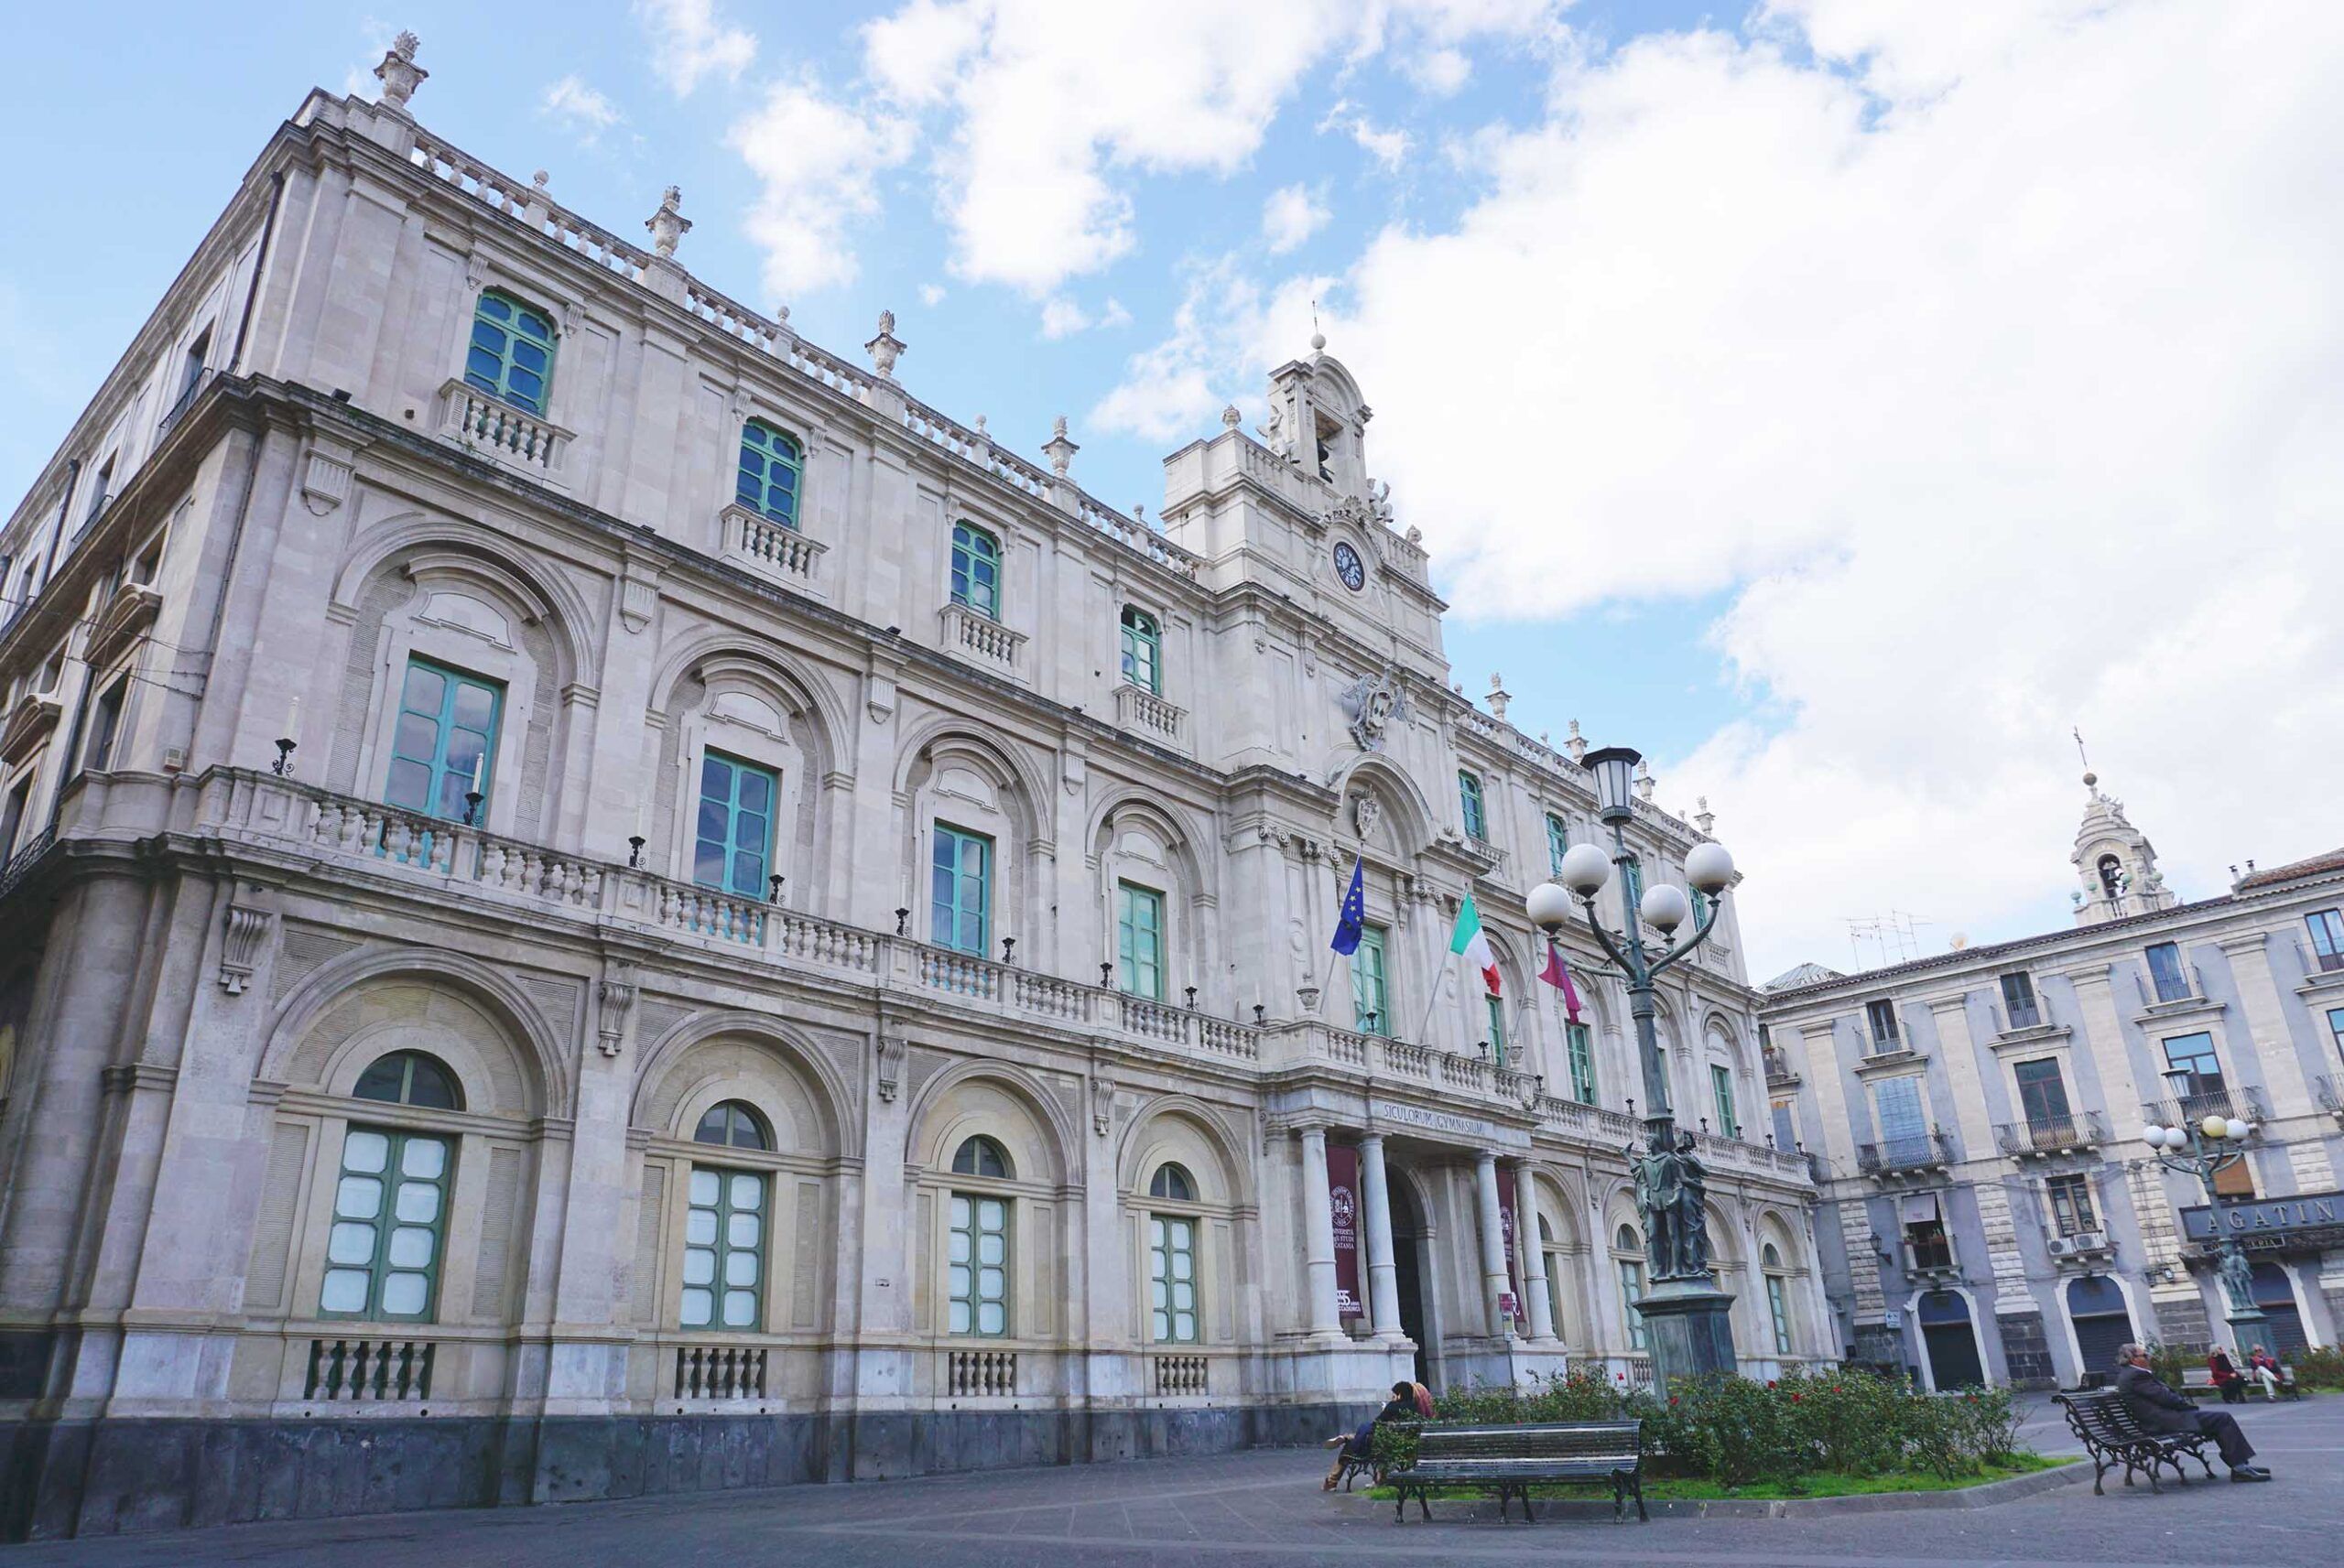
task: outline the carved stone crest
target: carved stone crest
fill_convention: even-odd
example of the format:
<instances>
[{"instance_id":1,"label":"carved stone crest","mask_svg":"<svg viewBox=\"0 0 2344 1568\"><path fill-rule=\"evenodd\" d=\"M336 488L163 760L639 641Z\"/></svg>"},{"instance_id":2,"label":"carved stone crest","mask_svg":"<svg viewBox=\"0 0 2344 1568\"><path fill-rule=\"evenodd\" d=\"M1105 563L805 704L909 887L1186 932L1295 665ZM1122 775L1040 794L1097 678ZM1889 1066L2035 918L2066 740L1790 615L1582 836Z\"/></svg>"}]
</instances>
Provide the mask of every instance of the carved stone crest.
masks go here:
<instances>
[{"instance_id":1,"label":"carved stone crest","mask_svg":"<svg viewBox=\"0 0 2344 1568\"><path fill-rule=\"evenodd\" d=\"M1406 722L1409 716L1402 687L1393 671L1387 670L1379 675L1362 675L1339 696L1338 700L1354 742L1362 752L1380 752L1388 725L1394 721Z\"/></svg>"},{"instance_id":2,"label":"carved stone crest","mask_svg":"<svg viewBox=\"0 0 2344 1568\"><path fill-rule=\"evenodd\" d=\"M1351 794L1350 801L1353 827L1359 838L1363 842L1372 838L1376 826L1380 819L1382 806L1372 793L1362 790Z\"/></svg>"}]
</instances>

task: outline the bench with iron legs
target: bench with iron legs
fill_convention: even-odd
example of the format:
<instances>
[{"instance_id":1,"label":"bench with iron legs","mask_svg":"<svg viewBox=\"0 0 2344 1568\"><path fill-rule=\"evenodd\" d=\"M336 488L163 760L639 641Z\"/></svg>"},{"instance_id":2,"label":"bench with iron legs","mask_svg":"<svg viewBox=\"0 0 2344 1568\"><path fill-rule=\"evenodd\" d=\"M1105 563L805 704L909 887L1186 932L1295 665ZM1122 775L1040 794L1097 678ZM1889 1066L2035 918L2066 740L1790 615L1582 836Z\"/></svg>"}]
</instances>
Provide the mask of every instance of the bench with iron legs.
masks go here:
<instances>
[{"instance_id":1,"label":"bench with iron legs","mask_svg":"<svg viewBox=\"0 0 2344 1568\"><path fill-rule=\"evenodd\" d=\"M1626 1498L1633 1496L1639 1519L1648 1519L1641 1485L1641 1424L1639 1421L1506 1425L1427 1425L1419 1429L1414 1463L1384 1477L1396 1489L1395 1523L1404 1519L1405 1501L1414 1494L1422 1518L1429 1519L1428 1493L1443 1487L1475 1488L1497 1495L1504 1519L1509 1498L1521 1499L1525 1520L1533 1518L1529 1492L1531 1486L1568 1483L1609 1483L1612 1488L1615 1521L1622 1518Z\"/></svg>"},{"instance_id":2,"label":"bench with iron legs","mask_svg":"<svg viewBox=\"0 0 2344 1568\"><path fill-rule=\"evenodd\" d=\"M1354 1479L1365 1477L1372 1486L1382 1485L1384 1479L1384 1460L1374 1454L1372 1446L1367 1454L1355 1453L1345 1439L1340 1457L1337 1480L1340 1489L1347 1493L1351 1491ZM1415 1422L1377 1423L1375 1431L1414 1432L1418 1429Z\"/></svg>"},{"instance_id":3,"label":"bench with iron legs","mask_svg":"<svg viewBox=\"0 0 2344 1568\"><path fill-rule=\"evenodd\" d=\"M2241 1368L2242 1379L2238 1399L2232 1402L2247 1402L2259 1394L2269 1400L2296 1400L2302 1399L2302 1390L2295 1382L2292 1368L2282 1365L2276 1375L2278 1389L2275 1396L2269 1393L2251 1368ZM2220 1393L2208 1368L2190 1368L2185 1374L2181 1391L2191 1396Z\"/></svg>"},{"instance_id":4,"label":"bench with iron legs","mask_svg":"<svg viewBox=\"0 0 2344 1568\"><path fill-rule=\"evenodd\" d=\"M2210 1480L2215 1474L2205 1451L2213 1439L2201 1433L2156 1431L2143 1424L2113 1390L2056 1395L2056 1401L2063 1406L2071 1430L2086 1449L2095 1465L2095 1494L2104 1496L2103 1476L2121 1465L2124 1467L2124 1485L2132 1486L2136 1473L2146 1472L2154 1492L2161 1492L2157 1472L2160 1465L2172 1466L2178 1481L2187 1482L2184 1456L2196 1458Z\"/></svg>"}]
</instances>

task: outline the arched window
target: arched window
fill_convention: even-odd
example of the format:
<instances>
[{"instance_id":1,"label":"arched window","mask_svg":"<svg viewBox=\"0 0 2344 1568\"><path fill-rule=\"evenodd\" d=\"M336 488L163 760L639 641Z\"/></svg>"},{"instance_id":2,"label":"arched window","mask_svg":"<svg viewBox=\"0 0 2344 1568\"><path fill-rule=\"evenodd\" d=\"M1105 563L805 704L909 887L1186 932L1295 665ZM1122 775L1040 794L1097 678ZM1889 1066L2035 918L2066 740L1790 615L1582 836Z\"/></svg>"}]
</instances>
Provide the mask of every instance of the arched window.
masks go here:
<instances>
[{"instance_id":1,"label":"arched window","mask_svg":"<svg viewBox=\"0 0 2344 1568\"><path fill-rule=\"evenodd\" d=\"M1791 1355L1793 1344L1786 1305L1782 1259L1777 1248L1770 1241L1762 1249L1762 1265L1775 1351L1779 1355Z\"/></svg>"},{"instance_id":2,"label":"arched window","mask_svg":"<svg viewBox=\"0 0 2344 1568\"><path fill-rule=\"evenodd\" d=\"M1149 1187L1149 1195L1154 1197L1183 1202L1196 1202L1195 1185L1191 1177L1185 1168L1175 1162L1167 1162L1157 1169Z\"/></svg>"},{"instance_id":3,"label":"arched window","mask_svg":"<svg viewBox=\"0 0 2344 1568\"><path fill-rule=\"evenodd\" d=\"M1010 1333L1010 1202L1006 1197L990 1193L954 1192L950 1198L948 1248L949 1334L999 1338ZM953 1156L952 1170L958 1175L1005 1180L1012 1176L1012 1165L998 1142L981 1134L965 1140Z\"/></svg>"},{"instance_id":4,"label":"arched window","mask_svg":"<svg viewBox=\"0 0 2344 1568\"><path fill-rule=\"evenodd\" d=\"M736 498L739 504L767 518L793 528L798 527L798 501L802 473L802 453L798 440L762 420L751 419L743 427L737 470Z\"/></svg>"},{"instance_id":5,"label":"arched window","mask_svg":"<svg viewBox=\"0 0 2344 1568\"><path fill-rule=\"evenodd\" d=\"M1648 1335L1637 1305L1645 1290L1645 1268L1642 1240L1633 1227L1623 1222L1615 1232L1614 1246L1615 1262L1630 1346L1636 1351L1648 1349Z\"/></svg>"},{"instance_id":6,"label":"arched window","mask_svg":"<svg viewBox=\"0 0 2344 1568\"><path fill-rule=\"evenodd\" d=\"M461 1109L461 1099L454 1076L443 1064L425 1054L413 1051L395 1051L376 1060L361 1074L352 1092L355 1098L431 1108Z\"/></svg>"},{"instance_id":7,"label":"arched window","mask_svg":"<svg viewBox=\"0 0 2344 1568\"><path fill-rule=\"evenodd\" d=\"M1463 827L1468 837L1479 842L1485 842L1488 838L1487 822L1482 783L1479 776L1470 771L1460 770L1458 776Z\"/></svg>"},{"instance_id":8,"label":"arched window","mask_svg":"<svg viewBox=\"0 0 2344 1568\"><path fill-rule=\"evenodd\" d=\"M483 292L478 298L464 375L465 383L527 412L542 416L546 409L556 335L548 314L497 289Z\"/></svg>"},{"instance_id":9,"label":"arched window","mask_svg":"<svg viewBox=\"0 0 2344 1568\"><path fill-rule=\"evenodd\" d=\"M1000 619L1000 546L993 535L965 522L955 524L951 540L950 600L991 619Z\"/></svg>"},{"instance_id":10,"label":"arched window","mask_svg":"<svg viewBox=\"0 0 2344 1568\"><path fill-rule=\"evenodd\" d=\"M1010 1179L1014 1173L1006 1153L993 1139L981 1135L970 1137L960 1144L952 1160L951 1167L953 1173L1003 1180Z\"/></svg>"},{"instance_id":11,"label":"arched window","mask_svg":"<svg viewBox=\"0 0 2344 1568\"><path fill-rule=\"evenodd\" d=\"M383 1320L429 1321L433 1314L444 1243L452 1149L444 1137L392 1127L350 1126L345 1133L320 1297L320 1316ZM454 1076L441 1062L417 1051L395 1051L378 1059L359 1075L353 1097L393 1106L460 1110L461 1099Z\"/></svg>"},{"instance_id":12,"label":"arched window","mask_svg":"<svg viewBox=\"0 0 2344 1568\"><path fill-rule=\"evenodd\" d=\"M770 1152L774 1144L764 1119L749 1106L739 1100L726 1100L712 1107L701 1117L693 1135L694 1142Z\"/></svg>"},{"instance_id":13,"label":"arched window","mask_svg":"<svg viewBox=\"0 0 2344 1568\"><path fill-rule=\"evenodd\" d=\"M1153 694L1161 694L1162 685L1160 629L1155 618L1134 606L1125 605L1121 611L1121 665L1123 679Z\"/></svg>"},{"instance_id":14,"label":"arched window","mask_svg":"<svg viewBox=\"0 0 2344 1568\"><path fill-rule=\"evenodd\" d=\"M1197 1222L1192 1217L1156 1214L1149 1217L1149 1260L1151 1337L1156 1343L1193 1344L1200 1339L1197 1260ZM1178 1163L1167 1162L1158 1168L1149 1184L1150 1196L1174 1202L1195 1202L1196 1191L1192 1176Z\"/></svg>"}]
</instances>

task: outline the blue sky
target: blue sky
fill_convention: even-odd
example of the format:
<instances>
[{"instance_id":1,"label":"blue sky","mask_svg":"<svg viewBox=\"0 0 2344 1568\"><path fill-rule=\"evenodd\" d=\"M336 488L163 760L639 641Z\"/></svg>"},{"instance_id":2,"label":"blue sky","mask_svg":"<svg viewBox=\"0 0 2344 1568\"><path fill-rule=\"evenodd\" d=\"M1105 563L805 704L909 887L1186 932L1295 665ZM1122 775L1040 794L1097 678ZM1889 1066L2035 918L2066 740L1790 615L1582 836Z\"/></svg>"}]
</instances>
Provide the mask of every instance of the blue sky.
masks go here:
<instances>
[{"instance_id":1,"label":"blue sky","mask_svg":"<svg viewBox=\"0 0 2344 1568\"><path fill-rule=\"evenodd\" d=\"M2243 794L2234 771L2191 760L2181 736L2244 735L2280 778L2318 777L2344 759L2334 640L2299 585L2333 579L2339 255L2338 6L2179 0L2004 0L1959 8L1834 0L1711 6L1613 0L1299 0L1125 7L1058 0L910 0L863 7L696 0L480 8L407 0L397 6L116 6L103 29L54 7L18 19L0 139L74 155L20 157L0 276L0 490L20 493L276 124L312 85L355 92L397 27L422 37L417 114L429 128L629 238L673 181L695 226L678 257L711 282L850 357L892 307L912 393L1032 455L1063 412L1082 449L1074 474L1102 500L1156 509L1162 458L1308 344L1311 303L1377 408L1369 459L1435 554L1455 676L1476 697L1503 670L1522 727L1635 743L1661 761L1663 805L1707 795L1746 866L1753 970L1852 957L1842 920L1902 908L1982 941L2058 921L2081 793L2067 728L2079 722L2187 892L2217 892L2223 862L2313 853L2344 838L2319 792Z\"/></svg>"}]
</instances>

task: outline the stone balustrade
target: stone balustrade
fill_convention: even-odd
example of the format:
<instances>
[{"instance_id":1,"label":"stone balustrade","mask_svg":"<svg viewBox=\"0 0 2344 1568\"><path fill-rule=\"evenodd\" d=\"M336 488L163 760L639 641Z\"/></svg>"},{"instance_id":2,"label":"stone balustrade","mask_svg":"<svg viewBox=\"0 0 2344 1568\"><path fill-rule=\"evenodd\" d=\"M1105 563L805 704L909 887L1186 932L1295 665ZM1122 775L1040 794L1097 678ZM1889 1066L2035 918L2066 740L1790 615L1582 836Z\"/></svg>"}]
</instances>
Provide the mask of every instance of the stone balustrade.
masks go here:
<instances>
[{"instance_id":1,"label":"stone balustrade","mask_svg":"<svg viewBox=\"0 0 2344 1568\"><path fill-rule=\"evenodd\" d=\"M788 583L812 585L819 560L828 546L793 527L736 504L725 506L721 514L723 556L765 577Z\"/></svg>"},{"instance_id":2,"label":"stone balustrade","mask_svg":"<svg viewBox=\"0 0 2344 1568\"><path fill-rule=\"evenodd\" d=\"M1185 710L1159 695L1125 681L1116 687L1116 721L1119 728L1135 731L1147 738L1177 745L1182 742Z\"/></svg>"},{"instance_id":3,"label":"stone balustrade","mask_svg":"<svg viewBox=\"0 0 2344 1568\"><path fill-rule=\"evenodd\" d=\"M951 602L940 611L943 644L946 650L1005 673L1017 674L1021 650L1027 639L1026 635L966 606Z\"/></svg>"},{"instance_id":4,"label":"stone balustrade","mask_svg":"<svg viewBox=\"0 0 2344 1568\"><path fill-rule=\"evenodd\" d=\"M572 437L570 431L478 389L460 378L451 378L440 387L440 436L470 450L483 453L532 477L553 483L562 483L562 460Z\"/></svg>"}]
</instances>

